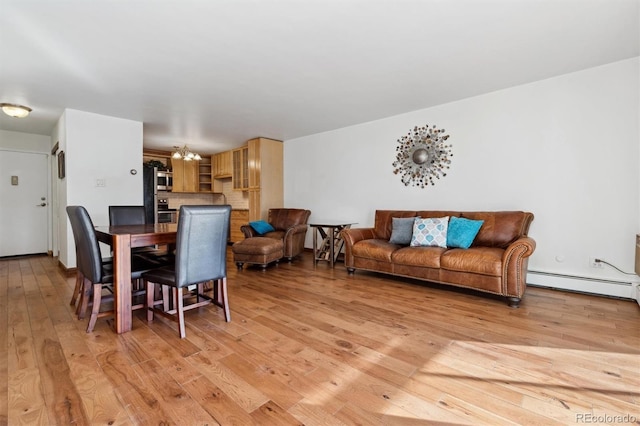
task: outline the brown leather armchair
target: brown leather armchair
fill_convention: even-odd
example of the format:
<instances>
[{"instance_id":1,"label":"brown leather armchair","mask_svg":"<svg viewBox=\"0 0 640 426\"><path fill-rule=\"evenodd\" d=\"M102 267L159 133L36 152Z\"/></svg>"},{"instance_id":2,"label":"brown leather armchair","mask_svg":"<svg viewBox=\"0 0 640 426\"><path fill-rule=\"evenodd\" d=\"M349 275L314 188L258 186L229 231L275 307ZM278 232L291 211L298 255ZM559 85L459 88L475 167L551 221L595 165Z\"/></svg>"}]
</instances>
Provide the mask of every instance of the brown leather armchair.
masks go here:
<instances>
[{"instance_id":1,"label":"brown leather armchair","mask_svg":"<svg viewBox=\"0 0 640 426\"><path fill-rule=\"evenodd\" d=\"M259 237L257 236L283 240L284 248L284 252L283 257L290 261L304 250L304 245L306 234L308 227L307 222L311 213L310 210L289 208L276 208L268 210L268 217L267 222L273 226L275 231L259 234L248 224L241 226L241 230L246 238Z\"/></svg>"}]
</instances>

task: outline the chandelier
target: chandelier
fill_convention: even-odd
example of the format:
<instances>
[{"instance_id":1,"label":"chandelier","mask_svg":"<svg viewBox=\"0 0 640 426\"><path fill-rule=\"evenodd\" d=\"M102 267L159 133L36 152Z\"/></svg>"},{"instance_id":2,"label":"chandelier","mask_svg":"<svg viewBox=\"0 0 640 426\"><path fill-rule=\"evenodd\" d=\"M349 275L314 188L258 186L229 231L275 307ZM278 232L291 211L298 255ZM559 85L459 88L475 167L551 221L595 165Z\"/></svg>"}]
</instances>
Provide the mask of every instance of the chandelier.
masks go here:
<instances>
[{"instance_id":1,"label":"chandelier","mask_svg":"<svg viewBox=\"0 0 640 426\"><path fill-rule=\"evenodd\" d=\"M172 159L181 159L185 161L193 161L191 160L198 161L203 158L197 153L195 153L190 150L186 144L181 148L177 146L174 146L174 151L172 154Z\"/></svg>"}]
</instances>

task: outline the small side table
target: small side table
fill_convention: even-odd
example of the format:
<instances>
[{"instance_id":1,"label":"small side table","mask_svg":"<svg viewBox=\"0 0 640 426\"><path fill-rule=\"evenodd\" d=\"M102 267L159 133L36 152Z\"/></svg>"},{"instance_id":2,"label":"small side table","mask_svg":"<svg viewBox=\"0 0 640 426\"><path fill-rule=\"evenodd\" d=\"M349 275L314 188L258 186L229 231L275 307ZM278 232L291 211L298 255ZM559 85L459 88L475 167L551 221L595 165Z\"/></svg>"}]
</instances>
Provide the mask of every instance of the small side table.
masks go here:
<instances>
[{"instance_id":1,"label":"small side table","mask_svg":"<svg viewBox=\"0 0 640 426\"><path fill-rule=\"evenodd\" d=\"M355 223L351 223L342 221L330 221L328 222L320 222L308 224L313 230L314 267L319 261L325 261L329 262L332 269L344 245L344 242L340 235L341 230L350 228ZM318 245L318 234L322 239L320 245Z\"/></svg>"}]
</instances>

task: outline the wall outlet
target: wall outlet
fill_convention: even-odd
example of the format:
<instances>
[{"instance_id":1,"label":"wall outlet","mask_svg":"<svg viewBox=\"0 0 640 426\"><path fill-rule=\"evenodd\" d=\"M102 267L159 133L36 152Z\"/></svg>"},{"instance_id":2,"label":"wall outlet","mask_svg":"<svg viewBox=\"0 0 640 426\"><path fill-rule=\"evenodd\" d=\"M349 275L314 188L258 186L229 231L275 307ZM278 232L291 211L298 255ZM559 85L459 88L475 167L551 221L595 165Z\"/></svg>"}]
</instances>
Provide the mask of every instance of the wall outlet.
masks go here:
<instances>
[{"instance_id":1,"label":"wall outlet","mask_svg":"<svg viewBox=\"0 0 640 426\"><path fill-rule=\"evenodd\" d=\"M106 185L106 180L104 179L96 179L96 187L105 187Z\"/></svg>"},{"instance_id":2,"label":"wall outlet","mask_svg":"<svg viewBox=\"0 0 640 426\"><path fill-rule=\"evenodd\" d=\"M596 259L602 259L598 257L590 257L589 259L589 263L590 267L598 269L602 269L604 264L601 262L596 262Z\"/></svg>"}]
</instances>

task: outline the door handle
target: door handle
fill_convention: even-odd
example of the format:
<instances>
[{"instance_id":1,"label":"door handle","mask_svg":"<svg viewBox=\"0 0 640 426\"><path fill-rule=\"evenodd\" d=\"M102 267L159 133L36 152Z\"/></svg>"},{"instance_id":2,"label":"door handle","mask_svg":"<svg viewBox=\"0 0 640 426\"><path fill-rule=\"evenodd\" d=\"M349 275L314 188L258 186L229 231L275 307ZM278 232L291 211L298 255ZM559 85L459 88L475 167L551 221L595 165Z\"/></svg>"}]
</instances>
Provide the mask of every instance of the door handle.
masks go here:
<instances>
[{"instance_id":1,"label":"door handle","mask_svg":"<svg viewBox=\"0 0 640 426\"><path fill-rule=\"evenodd\" d=\"M41 203L35 206L45 207L47 204L43 202L44 203Z\"/></svg>"}]
</instances>

